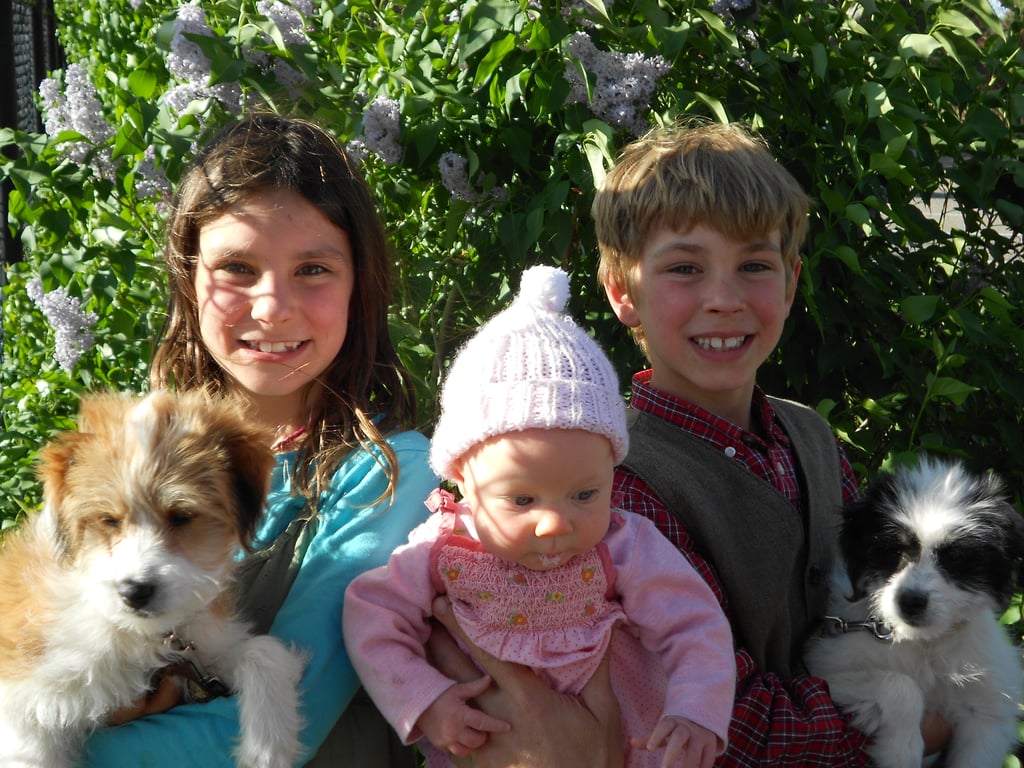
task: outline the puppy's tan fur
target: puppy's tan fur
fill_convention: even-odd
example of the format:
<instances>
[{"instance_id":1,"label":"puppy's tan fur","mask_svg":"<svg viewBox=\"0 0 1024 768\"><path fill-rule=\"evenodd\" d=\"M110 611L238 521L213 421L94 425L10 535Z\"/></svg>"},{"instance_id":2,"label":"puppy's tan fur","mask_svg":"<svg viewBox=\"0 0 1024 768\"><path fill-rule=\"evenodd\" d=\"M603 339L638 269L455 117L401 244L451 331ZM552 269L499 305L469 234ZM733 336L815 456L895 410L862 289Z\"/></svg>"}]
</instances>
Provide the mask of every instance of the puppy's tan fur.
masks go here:
<instances>
[{"instance_id":1,"label":"puppy's tan fur","mask_svg":"<svg viewBox=\"0 0 1024 768\"><path fill-rule=\"evenodd\" d=\"M60 435L40 452L40 475L44 488L44 508L3 540L0 552L0 765L67 765L88 730L102 725L108 713L143 696L154 670L176 660L162 640L172 631L195 644L206 665L240 696L243 736L238 755L245 765L290 766L297 750L297 684L302 662L275 639L253 638L235 616L230 579L237 551L249 546L267 491L273 459L270 432L249 421L243 404L192 393L177 395L158 391L142 399L116 394L91 395L82 401L78 431ZM247 726L271 731L271 745L262 734L247 733ZM270 683L250 671L266 666ZM271 710L280 706L285 716L278 718Z\"/></svg>"}]
</instances>

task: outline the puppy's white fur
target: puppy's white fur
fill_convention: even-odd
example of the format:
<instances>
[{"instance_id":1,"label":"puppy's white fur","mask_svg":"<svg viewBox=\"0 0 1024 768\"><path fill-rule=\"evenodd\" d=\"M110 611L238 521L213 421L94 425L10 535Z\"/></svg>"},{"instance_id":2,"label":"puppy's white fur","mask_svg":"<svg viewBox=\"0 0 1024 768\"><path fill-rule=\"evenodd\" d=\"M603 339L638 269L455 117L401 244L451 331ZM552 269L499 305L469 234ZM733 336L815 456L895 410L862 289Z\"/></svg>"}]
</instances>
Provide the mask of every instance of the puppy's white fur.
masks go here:
<instances>
[{"instance_id":1,"label":"puppy's white fur","mask_svg":"<svg viewBox=\"0 0 1024 768\"><path fill-rule=\"evenodd\" d=\"M267 489L273 458L265 431L250 424L240 403L214 401L199 393L175 396L159 391L141 399L115 395L92 395L83 401L78 431L63 434L41 452L44 509L3 540L0 552L0 765L4 768L65 768L73 763L88 732L104 725L110 713L143 697L159 668L179 662L182 656L165 641L169 633L194 646L195 659L238 697L242 738L234 751L239 764L248 768L286 768L298 758L300 721L297 688L304 660L273 637L253 636L235 613L231 581L235 552L249 544Z\"/></svg>"},{"instance_id":2,"label":"puppy's white fur","mask_svg":"<svg viewBox=\"0 0 1024 768\"><path fill-rule=\"evenodd\" d=\"M810 672L827 680L836 705L853 715L853 724L872 738L867 751L881 768L914 768L922 765L924 745L919 726L925 711L940 713L954 730L943 764L952 768L986 768L1000 766L1016 741L1018 712L1024 686L1020 650L1012 645L998 620L1017 584L1017 561L1024 552L1021 518L1003 496L998 480L970 476L960 465L924 459L917 467L900 471L870 489L863 502L845 511L840 541L842 557L833 588L829 613L851 623L878 621L892 632L891 642L859 627L814 638L805 659Z\"/></svg>"}]
</instances>

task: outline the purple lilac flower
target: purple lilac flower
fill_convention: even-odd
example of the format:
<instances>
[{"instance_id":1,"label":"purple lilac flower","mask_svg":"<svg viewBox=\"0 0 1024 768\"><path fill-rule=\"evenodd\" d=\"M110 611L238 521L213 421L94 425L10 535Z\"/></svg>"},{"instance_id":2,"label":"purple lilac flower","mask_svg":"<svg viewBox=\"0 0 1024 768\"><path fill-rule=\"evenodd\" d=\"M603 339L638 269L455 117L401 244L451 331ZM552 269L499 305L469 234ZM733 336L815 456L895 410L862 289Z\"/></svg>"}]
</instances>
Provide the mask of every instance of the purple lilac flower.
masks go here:
<instances>
[{"instance_id":1,"label":"purple lilac flower","mask_svg":"<svg viewBox=\"0 0 1024 768\"><path fill-rule=\"evenodd\" d=\"M478 202L482 196L479 192L471 188L468 177L468 160L464 157L453 152L445 152L439 160L439 167L442 183L454 199L470 202Z\"/></svg>"},{"instance_id":2,"label":"purple lilac flower","mask_svg":"<svg viewBox=\"0 0 1024 768\"><path fill-rule=\"evenodd\" d=\"M734 12L741 12L750 8L754 0L712 0L711 8L714 13L730 24L735 21Z\"/></svg>"},{"instance_id":3,"label":"purple lilac flower","mask_svg":"<svg viewBox=\"0 0 1024 768\"><path fill-rule=\"evenodd\" d=\"M274 23L280 32L285 45L301 45L309 42L304 26L304 19L313 15L313 8L311 0L293 0L289 4L280 0L259 0L256 5L257 12Z\"/></svg>"},{"instance_id":4,"label":"purple lilac flower","mask_svg":"<svg viewBox=\"0 0 1024 768\"><path fill-rule=\"evenodd\" d=\"M186 35L213 37L213 33L207 22L205 13L196 0L179 7L173 25L173 36L170 44L171 50L167 57L167 65L171 74L179 80L197 87L206 87L211 73L211 63L198 44L190 39Z\"/></svg>"},{"instance_id":5,"label":"purple lilac flower","mask_svg":"<svg viewBox=\"0 0 1024 768\"><path fill-rule=\"evenodd\" d=\"M303 45L308 45L310 41L305 30L305 19L313 14L314 10L311 0L292 0L286 3L279 0L259 0L256 5L257 11L276 25L285 47ZM243 53L244 57L261 67L265 71L272 70L278 83L286 88L294 95L307 80L303 73L282 59L276 59L271 67L270 56L264 51L248 50Z\"/></svg>"},{"instance_id":6,"label":"purple lilac flower","mask_svg":"<svg viewBox=\"0 0 1024 768\"><path fill-rule=\"evenodd\" d=\"M636 134L642 133L647 125L644 115L648 110L659 80L671 70L671 65L661 56L646 57L638 53L605 52L598 49L584 32L576 32L565 46L568 52L591 77L591 90L589 94L586 82L573 61L566 62L565 75L572 88L567 103L586 103L595 115L618 129L626 129Z\"/></svg>"},{"instance_id":7,"label":"purple lilac flower","mask_svg":"<svg viewBox=\"0 0 1024 768\"><path fill-rule=\"evenodd\" d=\"M400 128L400 107L397 100L383 97L379 97L368 105L363 114L363 142L366 149L375 153L381 160L390 165L398 164L402 158L403 151L398 139Z\"/></svg>"},{"instance_id":8,"label":"purple lilac flower","mask_svg":"<svg viewBox=\"0 0 1024 768\"><path fill-rule=\"evenodd\" d=\"M176 112L181 112L194 101L209 98L215 98L231 111L237 113L241 107L241 87L236 83L219 83L210 87L211 62L198 45L186 35L213 37L214 33L207 22L205 12L199 5L199 0L192 0L178 8L173 27L173 33L167 58L168 71L183 84L170 89L165 95L165 103Z\"/></svg>"},{"instance_id":9,"label":"purple lilac flower","mask_svg":"<svg viewBox=\"0 0 1024 768\"><path fill-rule=\"evenodd\" d=\"M155 147L149 146L145 151L143 159L136 167L136 176L135 191L139 198L158 197L165 200L169 200L172 192L172 186L161 168L156 167Z\"/></svg>"},{"instance_id":10,"label":"purple lilac flower","mask_svg":"<svg viewBox=\"0 0 1024 768\"><path fill-rule=\"evenodd\" d=\"M41 281L37 276L26 285L27 294L43 313L55 332L55 357L62 369L68 373L72 370L82 356L94 343L93 329L99 317L94 313L83 310L84 303L68 295L65 289L61 287L45 293Z\"/></svg>"},{"instance_id":11,"label":"purple lilac flower","mask_svg":"<svg viewBox=\"0 0 1024 768\"><path fill-rule=\"evenodd\" d=\"M87 160L99 175L109 178L114 174L110 148L102 146L116 133L103 115L102 106L87 69L81 64L73 63L68 66L64 74L64 88L53 78L44 78L39 88L45 119L45 131L49 137L55 138L64 131L74 131L85 137L85 141L71 142L65 145L66 156L79 165L85 164Z\"/></svg>"}]
</instances>

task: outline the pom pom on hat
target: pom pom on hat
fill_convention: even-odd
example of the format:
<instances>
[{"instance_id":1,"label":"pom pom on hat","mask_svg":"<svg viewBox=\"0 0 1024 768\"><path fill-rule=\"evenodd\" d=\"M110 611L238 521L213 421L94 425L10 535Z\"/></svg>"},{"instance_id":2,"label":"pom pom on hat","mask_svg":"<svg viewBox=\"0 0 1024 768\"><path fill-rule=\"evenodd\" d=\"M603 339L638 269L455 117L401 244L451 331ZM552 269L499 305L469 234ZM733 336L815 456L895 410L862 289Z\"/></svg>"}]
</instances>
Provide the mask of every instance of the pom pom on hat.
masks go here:
<instances>
[{"instance_id":1,"label":"pom pom on hat","mask_svg":"<svg viewBox=\"0 0 1024 768\"><path fill-rule=\"evenodd\" d=\"M441 393L441 413L431 442L430 465L443 478L451 478L454 464L472 447L495 435L531 429L579 429L603 435L610 440L616 464L624 460L628 447L625 406L614 368L600 346L564 312L569 296L569 278L562 270L546 266L536 266L524 271L519 291L512 304L481 327L459 352L449 371Z\"/></svg>"},{"instance_id":2,"label":"pom pom on hat","mask_svg":"<svg viewBox=\"0 0 1024 768\"><path fill-rule=\"evenodd\" d=\"M514 302L533 307L539 311L559 313L564 311L569 299L569 283L567 274L560 269L539 265L526 270L522 276L520 290Z\"/></svg>"}]
</instances>

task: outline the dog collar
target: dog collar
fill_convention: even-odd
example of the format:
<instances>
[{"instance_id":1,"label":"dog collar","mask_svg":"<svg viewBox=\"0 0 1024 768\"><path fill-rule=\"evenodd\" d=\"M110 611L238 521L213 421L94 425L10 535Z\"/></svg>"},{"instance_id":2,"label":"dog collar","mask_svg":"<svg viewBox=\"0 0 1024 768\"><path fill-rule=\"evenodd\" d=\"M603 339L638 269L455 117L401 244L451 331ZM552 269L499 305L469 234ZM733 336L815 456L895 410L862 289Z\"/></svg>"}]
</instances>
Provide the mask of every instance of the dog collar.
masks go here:
<instances>
[{"instance_id":1,"label":"dog collar","mask_svg":"<svg viewBox=\"0 0 1024 768\"><path fill-rule=\"evenodd\" d=\"M170 674L181 678L186 682L187 694L190 702L204 702L230 693L228 687L216 676L208 673L194 653L195 647L192 642L185 642L172 631L163 638L164 645L172 653L177 662L163 669L163 675Z\"/></svg>"},{"instance_id":2,"label":"dog collar","mask_svg":"<svg viewBox=\"0 0 1024 768\"><path fill-rule=\"evenodd\" d=\"M864 621L847 621L840 617L825 615L824 622L820 635L825 636L836 636L856 630L865 630L871 633L876 639L884 641L893 641L893 632L891 627L871 617Z\"/></svg>"}]
</instances>

